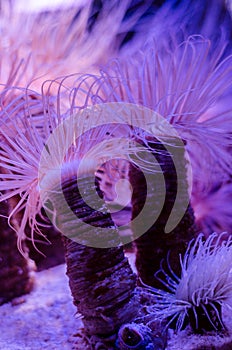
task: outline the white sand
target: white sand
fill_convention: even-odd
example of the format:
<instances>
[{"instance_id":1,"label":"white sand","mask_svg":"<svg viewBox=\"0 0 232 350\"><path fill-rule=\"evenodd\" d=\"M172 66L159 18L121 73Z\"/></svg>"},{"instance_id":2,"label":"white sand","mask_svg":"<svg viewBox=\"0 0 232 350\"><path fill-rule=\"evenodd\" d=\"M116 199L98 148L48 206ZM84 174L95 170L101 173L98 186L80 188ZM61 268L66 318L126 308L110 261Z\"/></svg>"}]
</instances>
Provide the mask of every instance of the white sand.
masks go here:
<instances>
[{"instance_id":1,"label":"white sand","mask_svg":"<svg viewBox=\"0 0 232 350\"><path fill-rule=\"evenodd\" d=\"M68 285L68 281L65 272L65 265L61 265L51 269L36 273L36 284L34 290L28 295L17 299L12 303L6 304L0 307L0 318L1 322L0 345L0 350L40 350L44 349L57 350L59 349L68 350L72 349L71 342L72 334L77 330L80 325L80 321L74 317L76 310L72 303L72 300ZM22 303L15 306L11 305L21 301Z\"/></svg>"},{"instance_id":2,"label":"white sand","mask_svg":"<svg viewBox=\"0 0 232 350\"><path fill-rule=\"evenodd\" d=\"M65 265L61 265L51 269L36 273L36 284L34 289L30 294L15 300L11 303L6 304L0 307L1 332L0 333L0 350L42 350L46 349L53 350L72 350L75 339L75 334L81 326L81 320L75 317L76 309L73 305L67 278L65 274ZM215 349L220 348L224 344L232 341L232 335L228 336L221 336L217 335L211 336L202 336L192 335L187 331L183 331L176 335L170 330L167 350L195 350L201 347L201 349ZM225 313L225 319L228 326L232 332L232 311ZM232 349L232 345L230 345L226 350ZM135 257L130 253L130 259Z\"/></svg>"}]
</instances>

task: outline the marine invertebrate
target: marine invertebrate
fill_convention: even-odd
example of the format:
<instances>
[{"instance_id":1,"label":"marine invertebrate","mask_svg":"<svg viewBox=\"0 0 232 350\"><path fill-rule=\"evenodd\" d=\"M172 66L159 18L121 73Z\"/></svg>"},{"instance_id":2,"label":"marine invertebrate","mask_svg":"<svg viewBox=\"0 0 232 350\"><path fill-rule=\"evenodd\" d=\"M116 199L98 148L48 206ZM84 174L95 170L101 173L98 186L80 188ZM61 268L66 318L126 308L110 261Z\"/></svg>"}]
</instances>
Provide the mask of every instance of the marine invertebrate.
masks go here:
<instances>
[{"instance_id":1,"label":"marine invertebrate","mask_svg":"<svg viewBox=\"0 0 232 350\"><path fill-rule=\"evenodd\" d=\"M25 227L29 216L31 220L32 233L36 220L36 216L38 212L38 196L34 195L38 192L35 191L37 184L35 180L37 172L40 153L43 146L43 141L50 133L46 126L43 128L37 127L38 123L42 117L39 112L44 111L42 100L37 93L33 92L30 99L29 95L25 94L25 90L12 88L11 91L11 104L4 105L4 93L2 93L1 127L1 180L0 184L1 196L1 201L7 200L19 196L19 200L14 202L8 216L9 224L14 215L22 214L19 227L16 229L18 237L22 239L25 237ZM19 242L19 250L23 253L22 249ZM33 154L30 153L33 148ZM4 132L7 128L8 132ZM33 98L34 95L38 98Z\"/></svg>"},{"instance_id":2,"label":"marine invertebrate","mask_svg":"<svg viewBox=\"0 0 232 350\"><path fill-rule=\"evenodd\" d=\"M163 350L166 348L167 340L167 335L164 326L160 323L158 326L157 322L153 322L153 327L150 325L148 326L142 323L137 323L133 322L131 323L122 325L118 333L118 339L117 343L119 347L116 347L122 350L128 350L132 349L139 350Z\"/></svg>"},{"instance_id":3,"label":"marine invertebrate","mask_svg":"<svg viewBox=\"0 0 232 350\"><path fill-rule=\"evenodd\" d=\"M17 12L13 2L1 4L1 32L4 39L0 41L1 49L1 84L2 89L1 98L1 113L5 116L1 124L4 147L1 149L5 157L3 168L12 169L12 165L6 164L5 159L10 158L14 159L12 148L16 149L19 146L20 158L28 170L28 166L23 158L23 152L32 148L36 150L35 158L28 161L35 171L36 158L41 150L40 140L45 139L51 131L51 127L55 127L61 118L60 114L67 112L69 105L69 91L68 96L60 93L60 85L65 82L66 86L73 87L76 75L69 75L68 79L56 77L87 70L91 71L95 65L105 61L112 55L117 53L121 42L126 34L135 24L147 7L147 5L143 5L130 16L125 16L131 5L130 1L122 1L102 2L101 11L93 21L95 2L91 0L85 6L77 5L70 8L53 11L34 13L25 13L24 16ZM8 198L14 194L21 193L27 188L25 195L17 205L15 211L22 209L24 199L28 199L30 204L26 207L18 234L22 237L26 224L25 218L31 217L33 229L36 215L30 215L33 209L37 213L38 197L33 199L34 204L30 202L31 197L29 193L33 192L35 183L28 183L22 188L18 188L16 182L14 189L11 185L8 189L10 193L2 195L1 200ZM18 135L18 139L24 138L25 129L21 133L16 129L27 128L30 135L30 125L41 130L42 134L32 141L33 145L27 142L24 146L14 144L5 151L9 131ZM48 96L58 94L57 101L54 96L54 103L58 103L58 111L55 111L50 102L53 98ZM29 85L32 92L21 93L19 86L24 88ZM17 168L17 161L15 165L15 172L22 175L22 169ZM5 181L2 185L2 190L6 189L9 183ZM50 85L49 77L58 78ZM34 88L38 91L43 90L43 97L32 89ZM9 19L13 18L12 26L8 27ZM31 131L31 141L36 136ZM19 32L21 33L20 38L14 34ZM73 110L75 104L70 108L70 114ZM75 94L78 89L74 88L72 92ZM48 128L40 127L44 123ZM111 31L107 30L110 22ZM24 116L26 112L28 119Z\"/></svg>"},{"instance_id":4,"label":"marine invertebrate","mask_svg":"<svg viewBox=\"0 0 232 350\"><path fill-rule=\"evenodd\" d=\"M97 196L103 211L94 211L86 204L85 199L91 200L97 186L91 183L98 164L103 162L112 155L114 144L108 146L106 155L102 150L102 146L97 144L105 138L110 141L113 137L115 126L94 127L92 131L88 132L88 120L89 110L85 115L81 114L72 119L59 115L41 116L42 120L33 116L33 101L37 111L42 101L37 93L36 101L28 99L32 91L26 90L24 98L28 105L28 114L9 116L6 109L2 113L2 126L11 125L11 133L1 134L2 142L2 149L0 154L2 167L8 171L1 174L0 188L2 192L1 201L10 198L18 194L22 195L9 215L9 223L15 213L22 213L21 225L17 229L19 250L24 254L23 245L26 224L28 220L31 227L31 237L34 238L35 229L39 230L41 211L42 207L46 208L54 225L66 235L63 239L66 251L67 273L70 279L70 286L73 296L75 305L83 316L84 330L85 334L91 338L91 342L99 341L112 345L115 341L118 330L122 323L128 322L135 317L139 309L136 294L136 277L133 273L123 252L118 231L104 205ZM76 183L78 166L86 152L91 151L91 147L95 149L84 159L85 165L78 175L78 188ZM123 156L123 143L117 142L117 154ZM64 196L67 203L63 207L62 196ZM58 138L55 132L57 126L60 131ZM75 140L74 136L78 134L79 129L80 137ZM103 237L101 227L107 231ZM69 146L70 137L74 145ZM53 141L49 142L50 136L54 136ZM61 192L59 194L59 185L61 180ZM27 152L33 149L33 154ZM80 196L85 192L85 197ZM61 179L59 169L61 169Z\"/></svg>"},{"instance_id":5,"label":"marine invertebrate","mask_svg":"<svg viewBox=\"0 0 232 350\"><path fill-rule=\"evenodd\" d=\"M8 194L2 193L1 200L21 193L21 199L13 209L13 213L22 212L22 219L18 234L19 249L23 252L24 231L28 220L31 227L32 240L36 227L39 231L39 223L38 216L41 212L41 207L45 208L54 225L63 233L63 239L66 251L67 272L70 279L70 287L73 295L74 301L83 317L85 335L89 337L92 344L100 343L108 349L115 343L120 326L136 318L140 310L136 285L136 278L124 256L119 233L110 216L105 205L98 196L96 201L94 194L96 189L102 198L102 193L98 185L91 182L94 178L97 167L113 157L124 157L133 152L133 148L127 142L131 135L131 126L123 123L122 105L106 105L96 106L92 116L90 107L74 115L68 111L63 115L59 114L59 109L55 110L52 97L42 100L38 94L36 100L30 100L31 91L26 90L23 101L27 101L29 113L18 116L16 112L14 118L10 117L5 109L2 114L2 125L11 125L11 133L2 136L2 148L1 156L2 166L9 171L1 175L0 190L8 190ZM41 102L45 111L52 110L54 114L37 116L33 114L33 105L38 112ZM89 201L100 206L98 211L91 209L88 205ZM27 153L28 149L34 149L33 154ZM103 114L104 108L108 118ZM80 166L84 160L84 167ZM13 217L10 212L9 219ZM106 148L103 147L106 140Z\"/></svg>"},{"instance_id":6,"label":"marine invertebrate","mask_svg":"<svg viewBox=\"0 0 232 350\"><path fill-rule=\"evenodd\" d=\"M179 331L185 325L189 322L194 332L211 331L215 330L218 331L225 329L222 317L221 310L222 306L232 308L232 275L231 270L232 242L232 238L223 239L224 234L218 235L214 233L205 240L201 233L196 240L191 241L183 258L180 258L181 274L180 278L174 274L170 265L168 271L165 271L162 266L157 276L168 291L159 290L148 286L149 291L154 294L155 304L150 308L150 312L160 319L164 319L169 320L169 324L175 321L176 327Z\"/></svg>"},{"instance_id":7,"label":"marine invertebrate","mask_svg":"<svg viewBox=\"0 0 232 350\"><path fill-rule=\"evenodd\" d=\"M100 75L96 77L91 76L85 80L85 84L89 84L86 95L85 103L90 104L110 102L128 102L146 106L163 116L177 131L185 144L185 150L189 155L192 168L192 177L189 183L192 188L189 202L193 205L199 204L199 193L205 194L200 199L204 199L219 182L223 187L231 175L231 140L230 136L231 124L230 112L232 103L225 103L231 91L231 64L232 56L223 57L225 53L223 41L221 41L218 50L211 51L211 42L198 35L190 37L178 45L174 39L167 46L161 47L150 40L144 47L144 51L136 54L131 58L115 60L101 70ZM138 259L138 265L144 265L144 272L150 264L151 256L157 256L149 251L145 253L143 248L140 255L145 258ZM154 250L165 249L161 254L167 254L169 248L166 244L168 236L163 236L163 244L154 245ZM229 226L224 221L218 212L216 220L222 229ZM145 134L137 136L139 141L147 145L150 140ZM187 225L185 232L193 226L193 219L183 219ZM182 155L182 165L184 169L187 165ZM149 149L159 147L154 141L154 146L148 145ZM188 165L186 169L184 184L187 180ZM147 122L141 118L141 126ZM200 160L198 156L200 152L204 155ZM155 229L150 237L155 237ZM170 175L174 169L169 167ZM153 272L149 278L153 279ZM146 244L151 250L151 245ZM178 246L178 240L174 243Z\"/></svg>"},{"instance_id":8,"label":"marine invertebrate","mask_svg":"<svg viewBox=\"0 0 232 350\"><path fill-rule=\"evenodd\" d=\"M119 328L122 324L132 321L139 315L141 307L138 299L139 291L136 287L136 280L127 261L124 257L122 243L117 229L106 210L108 208L98 199L94 200L94 190L97 186L98 194L103 195L98 185L91 183L91 176L93 180L97 164L101 164L109 159L133 153L133 148L123 139L131 136L131 126L123 123L123 111L131 115L127 108L120 105L106 105L102 104L79 112L75 117L64 119L64 124L59 125L57 131L48 140L42 154L40 168L40 190L43 200L43 206L51 215L52 222L63 234L63 238L66 250L67 272L70 278L70 286L75 304L83 317L85 335L89 337L93 347L111 348L116 341ZM68 138L73 141L75 135L75 144L70 149ZM151 329L147 328L145 332L150 333L149 340L153 337ZM68 147L68 151L65 155L66 162L64 162L64 146ZM81 129L81 134L78 139L77 129ZM57 167L60 163L61 169L61 175ZM94 128L87 129L93 122ZM91 209L97 205L98 211ZM116 138L117 147L115 147L114 138ZM84 166L80 168L82 161L84 161ZM81 268L76 267L80 264Z\"/></svg>"}]
</instances>

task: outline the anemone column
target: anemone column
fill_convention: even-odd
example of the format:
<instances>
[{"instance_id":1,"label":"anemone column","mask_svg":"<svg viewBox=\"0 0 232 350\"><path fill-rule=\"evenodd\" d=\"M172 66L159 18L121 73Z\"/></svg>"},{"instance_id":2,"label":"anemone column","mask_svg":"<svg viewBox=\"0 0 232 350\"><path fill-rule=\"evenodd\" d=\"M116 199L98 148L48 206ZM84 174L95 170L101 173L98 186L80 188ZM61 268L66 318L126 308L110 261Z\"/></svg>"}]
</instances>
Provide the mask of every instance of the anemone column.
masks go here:
<instances>
[{"instance_id":1,"label":"anemone column","mask_svg":"<svg viewBox=\"0 0 232 350\"><path fill-rule=\"evenodd\" d=\"M144 283L155 287L165 289L164 283L160 282L155 276L156 272L160 270L161 262L170 264L175 274L180 275L179 254L184 255L189 242L196 234L196 228L194 222L194 215L190 204L183 211L184 215L181 220L173 230L169 233L165 233L165 227L175 202L178 188L179 185L186 189L183 193L183 203L186 203L184 196L188 196L188 192L186 161L184 156L184 152L179 152L180 156L173 163L173 157L170 151L170 145L174 148L173 140L169 141L169 151L158 141L148 136L145 143L140 139L137 141L148 149L156 159L161 167L165 182L166 191L164 204L158 218L144 234L140 237L140 231L143 232L144 221L134 225L132 221L132 226L135 236L140 238L135 240L136 250L136 266L138 270L139 276ZM138 215L142 209L146 200L150 208L150 215L156 216L156 208L160 207L159 202L162 202L162 191L155 183L155 178L153 177L150 183L146 183L149 176L144 177L145 173L140 170L137 166L131 165L129 173L130 181L133 188L132 201L132 220ZM177 179L176 167L178 161L178 168L182 170Z\"/></svg>"},{"instance_id":2,"label":"anemone column","mask_svg":"<svg viewBox=\"0 0 232 350\"><path fill-rule=\"evenodd\" d=\"M9 214L9 202L3 201L0 208L0 276L0 304L2 304L22 295L30 292L33 286L32 269L32 265L29 259L23 256L19 251L17 245L17 235L15 231L9 226L7 218Z\"/></svg>"},{"instance_id":3,"label":"anemone column","mask_svg":"<svg viewBox=\"0 0 232 350\"><path fill-rule=\"evenodd\" d=\"M85 199L91 199L92 191L96 191L95 184L91 186L88 177L84 177L78 180L78 186L77 188L76 177L65 179L62 184L62 190L65 198L68 204L68 208L59 208L59 199L54 194L52 201L54 201L58 215L56 219L58 227L62 228L62 232L65 233L63 227L67 231L63 238L66 253L67 273L74 303L83 317L84 331L93 346L100 342L103 349L108 349L115 348L116 335L121 325L134 319L138 312L138 302L136 292L136 277L133 273L121 246L118 231L113 222L108 212L96 211L89 207L83 199L80 193L81 188L85 194ZM96 248L102 238L99 227L107 230L107 240L109 248ZM72 212L78 217L78 221L73 219ZM99 188L98 193L102 197Z\"/></svg>"}]
</instances>

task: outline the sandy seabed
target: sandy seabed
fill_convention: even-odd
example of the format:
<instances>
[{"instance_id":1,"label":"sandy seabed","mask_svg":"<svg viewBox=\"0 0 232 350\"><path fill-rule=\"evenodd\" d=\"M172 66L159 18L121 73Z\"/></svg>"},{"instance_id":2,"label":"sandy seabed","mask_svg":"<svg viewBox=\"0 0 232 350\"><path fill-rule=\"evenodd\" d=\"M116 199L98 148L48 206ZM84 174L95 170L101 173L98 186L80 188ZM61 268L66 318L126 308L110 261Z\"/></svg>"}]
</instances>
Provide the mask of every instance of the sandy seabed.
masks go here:
<instances>
[{"instance_id":1,"label":"sandy seabed","mask_svg":"<svg viewBox=\"0 0 232 350\"><path fill-rule=\"evenodd\" d=\"M65 272L66 268L64 264L35 274L35 285L34 289L30 294L17 299L0 307L1 332L0 333L0 350L39 350L43 349L56 350L69 350L74 349L75 340L77 339L75 335L81 327L81 321L80 316L76 314L76 309L72 303L72 299L68 284L68 280ZM205 336L194 335L188 330L183 331L176 334L170 329L167 350L212 350L217 349L228 350L232 350L232 310L224 312L226 326L230 330L228 335L203 335ZM134 257L129 256L130 260Z\"/></svg>"}]
</instances>

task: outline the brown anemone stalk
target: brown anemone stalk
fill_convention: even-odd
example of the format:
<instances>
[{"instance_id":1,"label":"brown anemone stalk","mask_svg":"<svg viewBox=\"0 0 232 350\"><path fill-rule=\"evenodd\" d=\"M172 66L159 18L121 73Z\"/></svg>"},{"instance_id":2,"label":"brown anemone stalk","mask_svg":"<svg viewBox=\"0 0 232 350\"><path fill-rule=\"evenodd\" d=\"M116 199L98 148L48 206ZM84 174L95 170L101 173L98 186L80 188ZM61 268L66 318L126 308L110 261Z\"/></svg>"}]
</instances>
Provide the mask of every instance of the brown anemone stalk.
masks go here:
<instances>
[{"instance_id":1,"label":"brown anemone stalk","mask_svg":"<svg viewBox=\"0 0 232 350\"><path fill-rule=\"evenodd\" d=\"M82 316L83 329L77 333L78 337L75 348L111 350L118 349L125 350L150 348L164 350L166 342L166 333L163 329L163 324L148 318L143 305L147 303L146 292L143 296L143 290L137 287L137 277L133 272L127 258L125 257L119 231L112 219L106 204L102 201L103 195L97 180L93 183L95 167L89 167L80 174L77 180L75 165L68 165L69 170L65 171L65 175L60 184L62 191L54 186L49 187L48 203L43 203L48 210L55 211L54 224L61 230L66 254L67 273L74 304L77 306L78 313ZM86 203L94 203L100 210L93 209ZM61 197L61 191L68 206L64 206ZM55 184L57 179L53 179L51 183Z\"/></svg>"},{"instance_id":2,"label":"brown anemone stalk","mask_svg":"<svg viewBox=\"0 0 232 350\"><path fill-rule=\"evenodd\" d=\"M59 217L59 227L66 231L63 240L66 253L67 273L74 303L82 317L84 328L83 335L88 338L93 349L99 348L100 344L102 349L114 349L116 345L117 333L121 325L135 319L139 309L138 298L136 291L136 277L124 255L123 248L120 244L120 240L119 233L108 212L93 211L85 202L79 192L80 189L84 190L86 200L91 200L92 190L88 176L86 176L78 179L78 189L75 177L71 178L66 177L62 185L63 192L69 206L76 215L81 218L78 224L69 220L69 213L61 208L61 211L57 204L60 198L53 195L52 199L55 204ZM85 238L92 237L96 242L101 239L99 227L107 230L107 238L110 248L98 248L76 242L76 236L78 241L85 241ZM102 195L97 185L98 195Z\"/></svg>"},{"instance_id":3,"label":"brown anemone stalk","mask_svg":"<svg viewBox=\"0 0 232 350\"><path fill-rule=\"evenodd\" d=\"M7 201L1 202L0 213L0 279L1 283L0 292L0 305L13 299L14 298L18 297L30 292L33 286L33 270L34 270L32 261L29 260L27 253L23 256L19 251L17 245L17 235L15 231L9 226L7 217L8 218L11 207L10 203L13 199Z\"/></svg>"},{"instance_id":4,"label":"brown anemone stalk","mask_svg":"<svg viewBox=\"0 0 232 350\"><path fill-rule=\"evenodd\" d=\"M64 124L58 125L58 133L53 135L44 148L41 159L40 175L41 200L54 225L62 232L67 266L67 273L74 303L82 317L84 327L82 334L82 344L77 346L87 347L89 343L91 349L115 349L119 341L126 347L132 336L134 345L139 349L140 344L149 344L154 347L151 328L147 327L141 336L131 325L130 336L127 332L127 328L118 335L119 330L123 325L130 324L141 316L140 292L136 285L137 277L133 272L124 253L118 229L114 223L103 199L103 194L95 177L96 170L103 164L112 158L121 156L128 152L123 140L117 140L117 148L113 141L120 120L113 109L111 115L113 119L107 125L106 111L97 108L93 111L87 110L64 120ZM69 139L75 144L64 152ZM80 136L73 141L73 138L78 132ZM100 121L100 126L94 126ZM92 128L88 129L92 123ZM141 324L141 320L137 322Z\"/></svg>"},{"instance_id":5,"label":"brown anemone stalk","mask_svg":"<svg viewBox=\"0 0 232 350\"><path fill-rule=\"evenodd\" d=\"M189 242L195 236L197 231L195 225L194 214L190 204L185 207L185 203L189 203L188 193L187 172L187 164L183 151L178 153L178 158L173 161L173 156L170 151L166 149L164 144L145 134L145 141L141 139L137 141L143 144L145 142L147 149L154 155L161 167L165 182L165 199L162 206L163 189L158 186L156 177L147 182L146 179L151 179L144 172L134 165L130 166L129 178L133 188L132 201L132 227L135 237L140 237L135 240L136 252L136 266L140 277L143 283L157 288L166 289L166 285L160 280L158 274L161 265L169 263L175 275L180 276L181 271L179 262L180 254L183 256L187 248ZM180 221L171 232L166 233L166 226L170 215L174 206L179 185L183 190L178 209L184 214ZM143 208L145 201L148 201L150 215L158 217L148 230L142 236L144 221L133 224L133 220L137 217ZM174 151L177 146L171 139L170 142ZM181 174L176 172L177 161L179 162L178 166L181 170ZM161 209L160 213L156 212ZM175 215L179 215L177 211Z\"/></svg>"}]
</instances>

